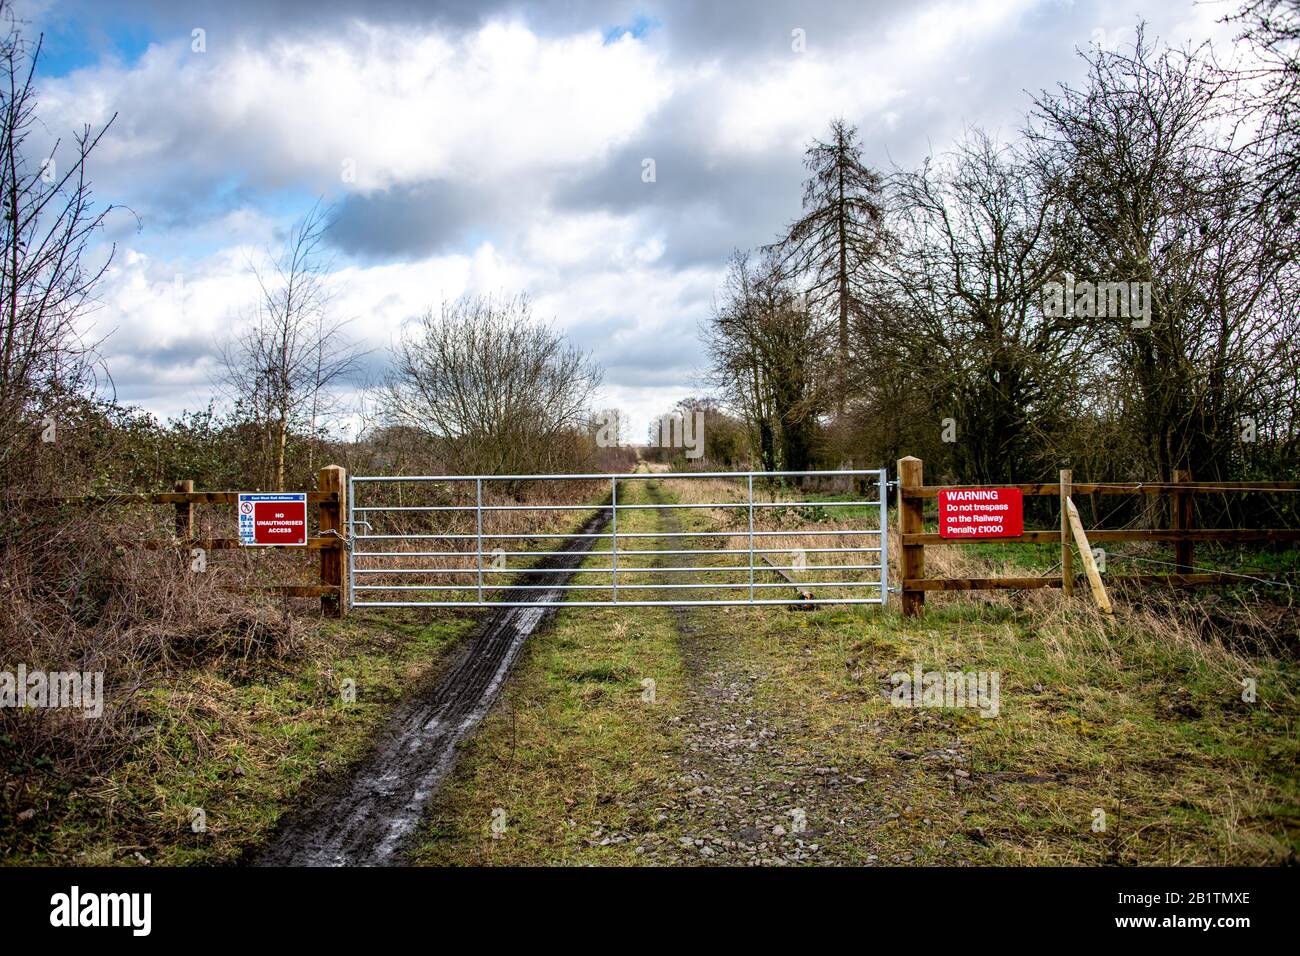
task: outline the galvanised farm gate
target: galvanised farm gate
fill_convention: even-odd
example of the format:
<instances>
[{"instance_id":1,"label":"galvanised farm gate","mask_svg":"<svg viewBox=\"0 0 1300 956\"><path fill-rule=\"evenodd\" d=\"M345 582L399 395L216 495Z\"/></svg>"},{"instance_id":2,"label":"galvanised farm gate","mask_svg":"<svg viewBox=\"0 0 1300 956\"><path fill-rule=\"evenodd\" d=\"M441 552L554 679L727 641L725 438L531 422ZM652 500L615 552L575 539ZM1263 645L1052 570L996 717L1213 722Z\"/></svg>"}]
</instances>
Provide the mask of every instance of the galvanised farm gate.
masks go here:
<instances>
[{"instance_id":1,"label":"galvanised farm gate","mask_svg":"<svg viewBox=\"0 0 1300 956\"><path fill-rule=\"evenodd\" d=\"M348 486L348 581L352 607L651 606L885 604L888 587L886 471L882 469L803 472L716 472L532 475L352 476ZM676 500L659 500L663 488L671 489Z\"/></svg>"}]
</instances>

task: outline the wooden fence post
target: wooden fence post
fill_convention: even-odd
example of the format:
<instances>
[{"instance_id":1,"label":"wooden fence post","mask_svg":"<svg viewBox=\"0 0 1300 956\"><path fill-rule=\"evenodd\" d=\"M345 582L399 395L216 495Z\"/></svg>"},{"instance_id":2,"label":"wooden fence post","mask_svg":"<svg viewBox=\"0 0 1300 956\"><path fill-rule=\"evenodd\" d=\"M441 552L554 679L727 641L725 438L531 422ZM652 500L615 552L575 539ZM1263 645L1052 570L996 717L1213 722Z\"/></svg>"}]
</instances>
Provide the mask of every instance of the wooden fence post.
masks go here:
<instances>
[{"instance_id":1,"label":"wooden fence post","mask_svg":"<svg viewBox=\"0 0 1300 956\"><path fill-rule=\"evenodd\" d=\"M1073 582L1072 553L1070 541L1071 529L1068 517L1068 503L1072 490L1072 469L1063 469L1059 471L1060 493L1060 509L1062 588L1065 598L1073 597Z\"/></svg>"},{"instance_id":2,"label":"wooden fence post","mask_svg":"<svg viewBox=\"0 0 1300 956\"><path fill-rule=\"evenodd\" d=\"M336 501L320 501L318 508L319 534L336 537L333 545L321 549L320 580L321 585L338 588L331 594L322 594L321 606L324 616L338 618L346 614L348 599L343 570L345 547L343 522L342 517L346 512L346 471L342 467L331 465L321 469L318 474L318 491L324 493L336 493Z\"/></svg>"},{"instance_id":3,"label":"wooden fence post","mask_svg":"<svg viewBox=\"0 0 1300 956\"><path fill-rule=\"evenodd\" d=\"M1172 495L1171 512L1171 526L1173 530L1181 531L1190 530L1193 524L1193 496L1186 492L1174 491ZM1175 574L1191 574L1193 562L1193 542L1189 540L1180 540L1175 542ZM1175 469L1173 473L1173 483L1178 484L1192 481L1191 472L1187 469Z\"/></svg>"},{"instance_id":4,"label":"wooden fence post","mask_svg":"<svg viewBox=\"0 0 1300 956\"><path fill-rule=\"evenodd\" d=\"M175 505L175 536L181 544L187 544L194 538L194 510L193 503L189 501L179 502ZM180 493L192 493L194 489L194 480L176 480L174 484L174 491Z\"/></svg>"},{"instance_id":5,"label":"wooden fence post","mask_svg":"<svg viewBox=\"0 0 1300 956\"><path fill-rule=\"evenodd\" d=\"M908 489L920 487L923 483L923 462L916 457L908 456L898 460L900 536L923 533L923 500L919 498L908 498L906 494ZM905 616L916 616L924 612L925 591L908 590L908 581L925 577L924 545L907 543L904 536L901 543L900 574L900 586L902 590L902 609Z\"/></svg>"}]
</instances>

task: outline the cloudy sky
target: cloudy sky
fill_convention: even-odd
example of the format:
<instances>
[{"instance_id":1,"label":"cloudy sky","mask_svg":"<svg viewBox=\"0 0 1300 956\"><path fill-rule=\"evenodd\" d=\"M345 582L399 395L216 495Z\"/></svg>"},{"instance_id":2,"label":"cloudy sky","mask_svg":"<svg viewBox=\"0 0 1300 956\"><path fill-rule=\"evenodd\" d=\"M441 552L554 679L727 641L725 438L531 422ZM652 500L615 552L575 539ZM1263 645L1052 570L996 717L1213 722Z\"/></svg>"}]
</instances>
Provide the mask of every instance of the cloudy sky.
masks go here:
<instances>
[{"instance_id":1,"label":"cloudy sky","mask_svg":"<svg viewBox=\"0 0 1300 956\"><path fill-rule=\"evenodd\" d=\"M606 368L604 399L643 422L701 387L704 359L697 337L732 250L769 242L800 209L803 149L837 115L859 126L867 160L882 168L912 165L976 125L1013 138L1033 92L1081 77L1076 48L1130 42L1139 17L1166 42L1229 41L1232 31L1215 22L1236 5L1173 0L956 0L731 3L664 0L542 3L292 0L26 2L17 8L46 45L39 76L41 120L50 138L118 116L90 166L98 201L118 204L103 238L117 247L95 318L119 399L165 416L208 403L219 347L255 299L247 267L321 196L334 207L335 311L375 351L372 373L405 320L463 291L520 291ZM643 182L644 160L654 159L655 182Z\"/></svg>"}]
</instances>

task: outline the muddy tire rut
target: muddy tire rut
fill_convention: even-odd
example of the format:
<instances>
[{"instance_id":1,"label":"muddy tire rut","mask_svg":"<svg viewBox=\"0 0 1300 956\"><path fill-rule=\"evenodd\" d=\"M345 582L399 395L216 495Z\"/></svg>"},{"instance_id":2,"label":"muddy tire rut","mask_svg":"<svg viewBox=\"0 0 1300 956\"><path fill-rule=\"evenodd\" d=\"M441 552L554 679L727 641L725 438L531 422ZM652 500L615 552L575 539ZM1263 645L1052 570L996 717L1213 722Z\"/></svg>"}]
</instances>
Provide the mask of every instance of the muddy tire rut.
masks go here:
<instances>
[{"instance_id":1,"label":"muddy tire rut","mask_svg":"<svg viewBox=\"0 0 1300 956\"><path fill-rule=\"evenodd\" d=\"M429 688L399 705L370 754L349 778L326 790L312 805L282 828L258 860L257 865L284 866L381 866L401 863L406 844L418 826L427 803L454 765L458 746L488 714L528 637L553 616L555 607L503 607L494 612L456 654L444 672ZM566 553L552 556L539 565L555 573L530 576L529 583L556 586L569 582L591 549L592 538L572 537L556 549ZM561 599L566 592L558 590L506 590L502 600L547 602ZM585 524L580 533L600 532L609 520L609 511L604 508Z\"/></svg>"}]
</instances>

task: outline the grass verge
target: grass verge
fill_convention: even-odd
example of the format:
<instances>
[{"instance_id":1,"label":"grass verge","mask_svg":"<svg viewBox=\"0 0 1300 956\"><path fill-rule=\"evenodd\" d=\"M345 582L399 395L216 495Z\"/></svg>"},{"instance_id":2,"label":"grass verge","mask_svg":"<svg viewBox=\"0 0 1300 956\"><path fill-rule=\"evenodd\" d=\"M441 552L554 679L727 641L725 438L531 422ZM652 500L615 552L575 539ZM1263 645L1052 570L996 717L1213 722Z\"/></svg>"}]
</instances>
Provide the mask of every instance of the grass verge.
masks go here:
<instances>
[{"instance_id":1,"label":"grass verge","mask_svg":"<svg viewBox=\"0 0 1300 956\"><path fill-rule=\"evenodd\" d=\"M17 811L0 819L0 863L74 865L218 865L236 862L269 838L281 816L311 796L311 787L357 762L398 699L422 678L476 622L467 616L373 612L323 624L302 654L290 660L249 662L229 657L176 674L146 690L134 742L119 762L90 777L58 776L40 753L22 753L0 738L0 765L8 769L14 786L5 801Z\"/></svg>"}]
</instances>

